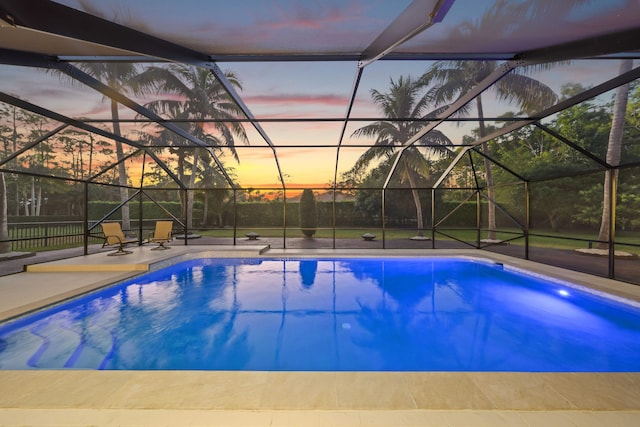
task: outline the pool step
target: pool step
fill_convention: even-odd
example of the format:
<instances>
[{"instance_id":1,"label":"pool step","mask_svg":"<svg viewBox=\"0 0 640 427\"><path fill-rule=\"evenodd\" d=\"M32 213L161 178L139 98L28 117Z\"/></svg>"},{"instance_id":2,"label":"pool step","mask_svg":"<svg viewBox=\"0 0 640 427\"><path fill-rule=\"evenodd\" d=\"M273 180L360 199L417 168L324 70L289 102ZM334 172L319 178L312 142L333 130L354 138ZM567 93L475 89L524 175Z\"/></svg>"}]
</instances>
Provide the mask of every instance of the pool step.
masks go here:
<instances>
[{"instance_id":1,"label":"pool step","mask_svg":"<svg viewBox=\"0 0 640 427\"><path fill-rule=\"evenodd\" d=\"M17 369L60 369L65 368L88 369L100 369L104 364L106 357L113 352L113 338L110 332L100 327L88 324L85 330L79 331L65 327L64 323L41 323L30 329L20 334L14 338L23 345L27 334L31 335L30 343L25 350L31 352L25 366L10 366ZM1 367L5 367L3 362Z\"/></svg>"}]
</instances>

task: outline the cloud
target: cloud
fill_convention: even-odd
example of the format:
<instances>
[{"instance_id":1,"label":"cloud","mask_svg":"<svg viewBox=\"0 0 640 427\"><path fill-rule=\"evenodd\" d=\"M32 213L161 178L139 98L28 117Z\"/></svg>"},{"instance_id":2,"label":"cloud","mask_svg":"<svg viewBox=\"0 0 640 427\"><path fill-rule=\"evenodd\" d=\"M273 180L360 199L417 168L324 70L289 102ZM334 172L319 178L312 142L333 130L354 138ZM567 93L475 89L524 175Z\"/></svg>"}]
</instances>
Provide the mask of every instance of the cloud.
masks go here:
<instances>
[{"instance_id":1,"label":"cloud","mask_svg":"<svg viewBox=\"0 0 640 427\"><path fill-rule=\"evenodd\" d=\"M259 118L271 118L275 119L280 118L288 119L321 118L342 118L346 111L349 101L348 96L329 94L279 94L275 91L274 94L263 94L244 96L242 97L255 115Z\"/></svg>"},{"instance_id":2,"label":"cloud","mask_svg":"<svg viewBox=\"0 0 640 427\"><path fill-rule=\"evenodd\" d=\"M233 7L226 13L227 20L206 19L207 11L198 18L180 25L180 31L164 37L208 54L278 53L299 52L313 52L332 50L339 46L340 51L356 52L368 45L382 29L385 21L372 16L372 11L377 13L381 7L357 0L345 1L327 1L320 2L302 2L298 1L284 2L257 2L256 4Z\"/></svg>"},{"instance_id":3,"label":"cloud","mask_svg":"<svg viewBox=\"0 0 640 427\"><path fill-rule=\"evenodd\" d=\"M288 30L293 29L320 29L337 24L341 24L353 20L353 16L360 16L362 13L362 7L356 2L350 2L346 8L336 5L327 5L327 2L315 2L308 4L297 2L293 6L288 8L278 7L270 7L271 13L265 17L259 16L256 23L266 29L277 30L284 29Z\"/></svg>"},{"instance_id":4,"label":"cloud","mask_svg":"<svg viewBox=\"0 0 640 427\"><path fill-rule=\"evenodd\" d=\"M243 97L246 101L253 103L258 103L268 105L288 105L292 104L301 105L322 105L334 107L335 106L346 106L350 100L345 96L331 94L323 95L288 94L274 94L272 95L258 95Z\"/></svg>"},{"instance_id":5,"label":"cloud","mask_svg":"<svg viewBox=\"0 0 640 427\"><path fill-rule=\"evenodd\" d=\"M103 117L106 115L110 115L110 107L109 103L105 102L100 102L95 104L90 108L84 112L80 113L80 117L89 117L98 116Z\"/></svg>"}]
</instances>

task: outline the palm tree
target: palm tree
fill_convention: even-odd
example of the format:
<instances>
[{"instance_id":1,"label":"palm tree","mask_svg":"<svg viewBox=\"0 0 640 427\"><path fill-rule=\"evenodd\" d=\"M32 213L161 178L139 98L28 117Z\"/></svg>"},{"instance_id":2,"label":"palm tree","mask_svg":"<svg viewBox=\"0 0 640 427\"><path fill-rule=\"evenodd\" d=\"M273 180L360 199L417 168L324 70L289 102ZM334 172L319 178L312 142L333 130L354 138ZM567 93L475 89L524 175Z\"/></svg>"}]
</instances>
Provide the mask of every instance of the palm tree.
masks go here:
<instances>
[{"instance_id":1,"label":"palm tree","mask_svg":"<svg viewBox=\"0 0 640 427\"><path fill-rule=\"evenodd\" d=\"M375 137L375 144L361 155L349 172L357 176L375 160L384 159L386 160L398 155L402 155L398 164L399 168L400 180L409 184L416 209L418 236L422 237L424 227L421 203L417 189L416 177L427 175L429 170L429 155L449 153L445 146L452 145L451 141L439 131L433 131L426 134L418 143L408 147L402 152L402 145L423 128L425 124L418 120L434 116L437 111L429 111L432 99L424 93L422 83L414 80L409 76L402 76L396 81L390 79L391 87L386 94L373 89L371 93L373 101L388 120L377 121L354 131L352 137ZM427 148L418 146L421 144L437 145Z\"/></svg>"},{"instance_id":2,"label":"palm tree","mask_svg":"<svg viewBox=\"0 0 640 427\"><path fill-rule=\"evenodd\" d=\"M496 0L490 8L476 21L462 23L455 28L449 36L453 39L472 39L482 34L490 33L499 38L508 39L519 32L540 31L538 17L545 16L547 25L563 25L569 15L582 5L592 2L592 0L548 0L528 1ZM495 61L438 61L423 77L425 83L434 82L442 84L435 94L438 103L447 103L464 94L491 73L499 64ZM550 106L557 102L557 96L549 87L538 81L523 75L534 68L513 70L490 88L500 100L517 104L524 113L531 113ZM487 195L490 201L488 205L488 239L495 240L495 213L493 179L490 160L484 159L487 188ZM476 102L479 125L479 138L487 135L484 123L482 99L478 95ZM543 64L536 68L549 69L554 64ZM481 149L487 154L488 144L484 143ZM520 26L515 26L514 22L520 22Z\"/></svg>"},{"instance_id":3,"label":"palm tree","mask_svg":"<svg viewBox=\"0 0 640 427\"><path fill-rule=\"evenodd\" d=\"M154 85L159 92L169 95L175 95L173 99L163 99L150 102L146 106L157 113L183 117L192 120L191 133L211 147L228 147L236 162L239 160L235 146L235 136L243 142L249 142L244 128L240 122L227 121L242 115L242 111L226 91L223 86L208 69L184 65L171 65L167 68L154 66L148 68L136 78L141 86ZM194 147L188 187L191 189L195 188L202 148ZM187 195L188 227L192 227L193 191ZM241 90L241 84L234 73L228 72L224 74L231 83ZM214 118L212 133L207 129L206 122Z\"/></svg>"},{"instance_id":4,"label":"palm tree","mask_svg":"<svg viewBox=\"0 0 640 427\"><path fill-rule=\"evenodd\" d=\"M0 171L0 254L8 253L11 249L11 243L9 242L8 223L8 202L6 181L4 173ZM12 130L2 122L0 125L0 137L3 141L3 148L2 153L4 159L9 153L9 143L12 138L5 137L2 133L8 133ZM9 116L9 111L4 108L6 107L0 107L0 118L4 118Z\"/></svg>"},{"instance_id":5,"label":"palm tree","mask_svg":"<svg viewBox=\"0 0 640 427\"><path fill-rule=\"evenodd\" d=\"M149 84L142 84L137 78L139 71L136 65L131 63L109 62L91 62L81 64L80 67L83 71L117 91L124 94L128 94L139 95L147 92L150 86ZM123 162L124 154L122 143L115 139L116 153L116 157L118 164L118 180L121 202L126 202L129 196L127 187L128 183L128 177L125 163ZM110 104L113 127L113 132L117 137L122 135L120 126L119 115L119 109L117 101L111 99ZM130 222L129 205L125 203L122 207L121 211L122 217L122 228L126 230L131 229Z\"/></svg>"},{"instance_id":6,"label":"palm tree","mask_svg":"<svg viewBox=\"0 0 640 427\"><path fill-rule=\"evenodd\" d=\"M499 66L497 61L459 61L438 61L423 75L422 80L425 85L436 84L430 89L436 105L442 105L450 102L462 96L492 73ZM546 85L515 70L493 84L488 91L493 91L499 100L517 104L524 113L532 113L554 104L557 100L557 95ZM496 226L494 188L491 162L485 157L484 161L486 177L488 203L488 239L492 240L496 238ZM475 99L479 126L478 136L483 139L487 134L484 118L482 96L478 95ZM485 141L482 145L483 152L488 154L488 145ZM468 114L468 109L462 111Z\"/></svg>"},{"instance_id":7,"label":"palm tree","mask_svg":"<svg viewBox=\"0 0 640 427\"><path fill-rule=\"evenodd\" d=\"M629 92L629 84L625 84L617 88L614 103L612 121L607 150L606 161L609 165L618 166L620 162L623 135ZM611 181L617 182L618 174L618 169L612 169L605 176L604 186L602 215L598 239L601 242L597 245L599 249L607 249L609 246L608 242L610 237L610 222L612 213L610 208L612 195L610 190L612 186ZM633 59L624 59L620 61L619 75L621 75L632 70L633 65Z\"/></svg>"}]
</instances>

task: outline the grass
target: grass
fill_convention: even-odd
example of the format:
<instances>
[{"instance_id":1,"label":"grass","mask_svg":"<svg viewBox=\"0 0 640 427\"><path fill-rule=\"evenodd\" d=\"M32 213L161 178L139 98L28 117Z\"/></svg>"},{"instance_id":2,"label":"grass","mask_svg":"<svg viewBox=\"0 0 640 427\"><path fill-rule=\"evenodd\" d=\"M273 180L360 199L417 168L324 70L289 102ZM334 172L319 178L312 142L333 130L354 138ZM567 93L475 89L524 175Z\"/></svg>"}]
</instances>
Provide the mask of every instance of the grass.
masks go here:
<instances>
[{"instance_id":1,"label":"grass","mask_svg":"<svg viewBox=\"0 0 640 427\"><path fill-rule=\"evenodd\" d=\"M360 239L363 233L368 233L375 234L378 238L382 238L382 228L373 228L351 229L336 229L335 233L336 239ZM244 238L247 232L255 232L259 234L263 237L270 237L274 238L283 237L283 229L279 228L242 228L238 228L236 234L237 238ZM416 230L386 230L385 235L385 239L397 239L408 238L416 235ZM197 233L203 236L218 237L233 237L233 229L212 229L208 230L197 231ZM333 229L318 229L314 235L315 238L333 238ZM285 235L289 238L304 237L298 227L294 228L288 228ZM425 230L424 234L430 237L430 230Z\"/></svg>"},{"instance_id":2,"label":"grass","mask_svg":"<svg viewBox=\"0 0 640 427\"><path fill-rule=\"evenodd\" d=\"M595 248L597 237L597 233L557 233L552 231L542 230L530 231L529 244L531 246L542 248L568 250L581 249L585 249L589 246L589 241L594 241L593 245ZM636 232L620 232L616 237L616 246L619 250L623 250L640 255L640 247L626 246L620 249L620 245L630 244L635 245L640 244L640 233ZM447 234L451 235L461 240L472 242L477 239L477 230L442 230ZM515 229L508 232L497 232L497 239L502 240L509 240L519 235L523 237L508 242L513 245L524 246L525 240L520 231ZM437 233L437 239L448 239L447 237ZM481 231L481 239L486 237L486 231ZM534 234L541 234L540 236Z\"/></svg>"},{"instance_id":3,"label":"grass","mask_svg":"<svg viewBox=\"0 0 640 427\"><path fill-rule=\"evenodd\" d=\"M533 230L533 234L539 233L545 236L530 235L529 246L543 248L571 250L588 247L588 241L597 240L597 233L559 233L543 230ZM336 239L361 239L362 234L369 233L375 234L377 239L382 239L382 228L368 227L370 228L343 228L334 230ZM640 255L640 247L630 246L623 246L627 244L640 244L640 232L619 232L616 237L617 249ZM239 239L245 238L246 233L254 231L263 237L282 238L284 231L280 228L238 228L235 235ZM472 229L441 229L442 232L466 242L475 242L477 238L477 231ZM81 246L82 243L80 239L78 243L50 244L46 246L38 246L19 248L14 250L40 252ZM384 235L386 240L396 240L407 239L417 234L415 230L409 229L386 229ZM221 238L233 238L233 228L221 228L219 229L195 230L199 235ZM509 240L522 234L518 229L505 229L497 233L497 238L501 240ZM331 239L334 235L333 230L319 228L313 237ZM302 233L298 227L291 227L286 230L286 237L291 238L303 238ZM509 242L511 245L524 246L525 242L524 237L520 237ZM436 240L453 240L444 234L436 233ZM432 230L425 230L424 235L430 238ZM480 234L481 239L486 237L486 231L482 230ZM56 238L50 238L50 243ZM99 242L96 240L91 243Z\"/></svg>"},{"instance_id":4,"label":"grass","mask_svg":"<svg viewBox=\"0 0 640 427\"><path fill-rule=\"evenodd\" d=\"M530 233L537 234L543 234L543 236L530 235L529 242L530 246L544 248L570 250L588 247L588 241L593 241L597 239L597 233L560 233L544 230L537 230ZM378 228L363 228L359 229L336 229L335 233L336 239L360 239L362 234L369 233L375 234L378 239L382 239L382 230ZM276 228L243 228L237 230L236 238L244 238L246 233L255 232L264 237L283 238L283 230ZM467 242L475 242L477 238L477 231L472 229L442 229L446 234ZM497 233L497 239L502 240L508 240L518 236L522 236L509 242L513 245L524 246L525 240L521 233L518 229L506 230ZM401 239L407 239L416 235L416 231L409 229L386 229L384 238L388 240ZM640 232L619 233L616 237L617 245L632 244L640 244ZM203 236L222 237L233 237L233 229L214 229L197 232ZM333 238L333 231L329 229L318 229L314 237L319 238ZM288 238L303 237L298 227L287 229L286 235ZM640 247L630 247L623 247L623 250L640 255ZM454 240L440 233L436 233L436 240ZM480 238L486 238L486 230L481 230ZM423 235L431 237L431 230L425 230Z\"/></svg>"}]
</instances>

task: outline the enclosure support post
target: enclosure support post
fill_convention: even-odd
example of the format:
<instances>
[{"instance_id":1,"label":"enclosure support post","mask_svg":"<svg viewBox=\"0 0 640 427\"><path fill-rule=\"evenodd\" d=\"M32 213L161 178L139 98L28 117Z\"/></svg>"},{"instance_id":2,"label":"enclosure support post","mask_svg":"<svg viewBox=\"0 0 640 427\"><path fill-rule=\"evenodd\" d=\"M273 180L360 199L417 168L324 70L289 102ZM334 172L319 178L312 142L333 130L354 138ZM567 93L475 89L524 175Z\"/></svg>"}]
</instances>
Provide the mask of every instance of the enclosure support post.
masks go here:
<instances>
[{"instance_id":1,"label":"enclosure support post","mask_svg":"<svg viewBox=\"0 0 640 427\"><path fill-rule=\"evenodd\" d=\"M609 193L610 191L609 206L610 213L609 220L608 259L608 277L613 279L615 275L615 240L616 210L617 188L618 169L609 168L606 173L609 174Z\"/></svg>"},{"instance_id":2,"label":"enclosure support post","mask_svg":"<svg viewBox=\"0 0 640 427\"><path fill-rule=\"evenodd\" d=\"M142 244L144 238L143 233L143 196L142 187L141 187L139 195L139 201L138 206L139 210L138 217L138 236L140 236L140 243Z\"/></svg>"},{"instance_id":3,"label":"enclosure support post","mask_svg":"<svg viewBox=\"0 0 640 427\"><path fill-rule=\"evenodd\" d=\"M188 189L185 188L183 191L184 191L184 219L185 217L184 226L184 246L188 245L188 235L189 231L188 227L189 221L189 213L187 205L188 205Z\"/></svg>"},{"instance_id":4,"label":"enclosure support post","mask_svg":"<svg viewBox=\"0 0 640 427\"><path fill-rule=\"evenodd\" d=\"M236 245L237 231L237 191L235 187L233 189L233 243L234 247Z\"/></svg>"},{"instance_id":5,"label":"enclosure support post","mask_svg":"<svg viewBox=\"0 0 640 427\"><path fill-rule=\"evenodd\" d=\"M285 250L287 246L286 243L286 234L287 228L286 207L286 188L283 188L283 247Z\"/></svg>"},{"instance_id":6,"label":"enclosure support post","mask_svg":"<svg viewBox=\"0 0 640 427\"><path fill-rule=\"evenodd\" d=\"M435 204L435 188L432 188L431 191L431 235L432 249L435 249L435 211L436 213Z\"/></svg>"},{"instance_id":7,"label":"enclosure support post","mask_svg":"<svg viewBox=\"0 0 640 427\"><path fill-rule=\"evenodd\" d=\"M385 193L386 189L384 187L382 190L381 200L381 204L382 226L382 245L383 249L386 249L386 238L385 234L386 226L385 203Z\"/></svg>"},{"instance_id":8,"label":"enclosure support post","mask_svg":"<svg viewBox=\"0 0 640 427\"><path fill-rule=\"evenodd\" d=\"M529 185L528 181L524 181L525 201L525 222L524 226L525 248L525 259L529 261L529 239L530 217L530 192Z\"/></svg>"},{"instance_id":9,"label":"enclosure support post","mask_svg":"<svg viewBox=\"0 0 640 427\"><path fill-rule=\"evenodd\" d=\"M88 255L89 228L89 220L88 197L88 183L86 180L84 183L84 221L83 225L84 231L83 246L84 244L84 255Z\"/></svg>"},{"instance_id":10,"label":"enclosure support post","mask_svg":"<svg viewBox=\"0 0 640 427\"><path fill-rule=\"evenodd\" d=\"M332 195L332 247L335 251L336 247L336 221L337 223L336 216L337 216L336 211L336 188L335 179L334 179ZM337 169L337 164L336 167Z\"/></svg>"},{"instance_id":11,"label":"enclosure support post","mask_svg":"<svg viewBox=\"0 0 640 427\"><path fill-rule=\"evenodd\" d=\"M480 249L481 233L481 202L480 191L479 188L476 192L476 206L477 204L476 213L476 227L477 231L476 242L477 248Z\"/></svg>"},{"instance_id":12,"label":"enclosure support post","mask_svg":"<svg viewBox=\"0 0 640 427\"><path fill-rule=\"evenodd\" d=\"M139 209L138 222L139 234L140 238L139 243L142 244L143 242L143 203L144 181L145 174L146 156L146 151L143 153L142 170L140 182L139 193Z\"/></svg>"}]
</instances>

